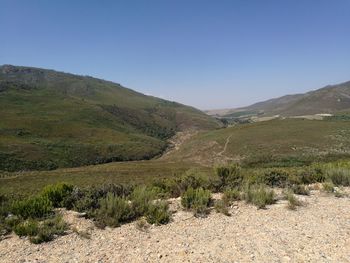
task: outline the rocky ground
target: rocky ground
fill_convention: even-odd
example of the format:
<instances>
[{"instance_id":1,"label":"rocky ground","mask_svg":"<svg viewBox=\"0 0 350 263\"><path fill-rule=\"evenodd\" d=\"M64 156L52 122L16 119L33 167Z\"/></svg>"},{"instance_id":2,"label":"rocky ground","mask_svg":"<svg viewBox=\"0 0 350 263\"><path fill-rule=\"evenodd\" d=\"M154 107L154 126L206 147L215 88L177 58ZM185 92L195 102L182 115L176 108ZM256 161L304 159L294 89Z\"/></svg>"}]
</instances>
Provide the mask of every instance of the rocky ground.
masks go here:
<instances>
[{"instance_id":1,"label":"rocky ground","mask_svg":"<svg viewBox=\"0 0 350 263\"><path fill-rule=\"evenodd\" d=\"M0 242L0 262L350 262L350 197L340 198L317 191L312 191L311 195L306 197L298 196L306 204L295 211L287 210L285 201L280 201L264 210L258 210L253 206L238 202L230 208L231 217L213 212L206 218L196 218L189 212L182 211L178 199L171 200L171 206L176 212L171 223L163 226L151 226L148 230L142 231L137 228L135 223L126 224L119 228L102 230L94 228L93 223L70 211L63 211L64 217L74 231L49 243L38 245L30 244L28 240L12 236Z\"/></svg>"}]
</instances>

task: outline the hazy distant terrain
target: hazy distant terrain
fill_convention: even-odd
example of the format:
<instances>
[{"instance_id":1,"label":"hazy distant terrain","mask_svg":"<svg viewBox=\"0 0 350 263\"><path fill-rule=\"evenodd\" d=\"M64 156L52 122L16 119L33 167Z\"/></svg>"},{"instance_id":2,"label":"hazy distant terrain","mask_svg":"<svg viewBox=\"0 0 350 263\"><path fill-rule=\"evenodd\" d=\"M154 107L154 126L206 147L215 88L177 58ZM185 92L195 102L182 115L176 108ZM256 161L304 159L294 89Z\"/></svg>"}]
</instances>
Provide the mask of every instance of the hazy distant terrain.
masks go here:
<instances>
[{"instance_id":1,"label":"hazy distant terrain","mask_svg":"<svg viewBox=\"0 0 350 263\"><path fill-rule=\"evenodd\" d=\"M289 95L260 102L254 104L243 108L219 110L207 111L208 114L213 115L229 117L236 116L254 115L267 116L278 115L287 117L291 116L308 115L326 113L330 113L330 114L346 110L350 110L350 81L336 85L332 85L313 91L302 94Z\"/></svg>"}]
</instances>

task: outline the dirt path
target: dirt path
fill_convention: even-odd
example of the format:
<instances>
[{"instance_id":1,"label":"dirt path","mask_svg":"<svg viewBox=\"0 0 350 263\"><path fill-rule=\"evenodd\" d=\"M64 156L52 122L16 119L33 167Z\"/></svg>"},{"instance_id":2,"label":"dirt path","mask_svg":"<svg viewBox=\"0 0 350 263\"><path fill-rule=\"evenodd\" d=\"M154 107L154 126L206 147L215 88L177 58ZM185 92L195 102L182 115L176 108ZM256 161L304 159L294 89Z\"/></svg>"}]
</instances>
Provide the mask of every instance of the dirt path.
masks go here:
<instances>
[{"instance_id":1,"label":"dirt path","mask_svg":"<svg viewBox=\"0 0 350 263\"><path fill-rule=\"evenodd\" d=\"M227 147L228 143L229 145L230 139L231 138L233 134L232 134L228 136L225 143L223 150L216 155L221 156L226 152Z\"/></svg>"},{"instance_id":2,"label":"dirt path","mask_svg":"<svg viewBox=\"0 0 350 263\"><path fill-rule=\"evenodd\" d=\"M198 131L194 130L186 130L188 131L179 132L174 136L170 139L168 141L170 145L163 155L158 159L165 159L173 153L179 150L180 146L183 144L192 137L198 133Z\"/></svg>"},{"instance_id":3,"label":"dirt path","mask_svg":"<svg viewBox=\"0 0 350 263\"><path fill-rule=\"evenodd\" d=\"M264 210L258 210L253 206L248 205L243 202L239 202L229 209L233 216L227 217L214 211L206 218L194 218L191 213L183 211L179 208L179 199L172 200L172 208L178 211L174 214L174 220L170 224L162 226L151 226L148 232L143 232L135 228L135 223L126 224L119 228L102 230L94 229L89 240L74 233L58 238L52 242L39 245L30 244L28 240L18 238L14 236L0 242L0 262L174 262L350 262L350 197L339 198L316 191L312 191L311 195L307 197L297 196L305 201L306 205L294 211L287 210L285 200L271 206ZM79 228L88 228L93 226L91 221L76 217L74 213L68 211L64 217L75 226Z\"/></svg>"}]
</instances>

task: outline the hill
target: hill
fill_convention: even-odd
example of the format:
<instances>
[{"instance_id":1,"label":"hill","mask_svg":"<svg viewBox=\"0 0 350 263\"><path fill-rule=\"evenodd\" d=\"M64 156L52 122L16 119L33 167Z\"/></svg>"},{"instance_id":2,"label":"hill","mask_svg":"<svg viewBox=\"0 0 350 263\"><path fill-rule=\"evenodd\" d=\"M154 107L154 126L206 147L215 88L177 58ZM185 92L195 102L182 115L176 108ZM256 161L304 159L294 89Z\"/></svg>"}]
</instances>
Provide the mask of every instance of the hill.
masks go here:
<instances>
[{"instance_id":1,"label":"hill","mask_svg":"<svg viewBox=\"0 0 350 263\"><path fill-rule=\"evenodd\" d=\"M323 160L330 160L345 157L350 155L350 122L331 118L326 120L291 119L287 118L247 124L238 125L224 129L198 133L188 140L176 151L166 157L165 160L187 161L204 165L209 166L215 163L230 161L237 161L250 166L281 166L302 165Z\"/></svg>"},{"instance_id":2,"label":"hill","mask_svg":"<svg viewBox=\"0 0 350 263\"><path fill-rule=\"evenodd\" d=\"M263 115L267 116L278 115L287 117L291 116L310 115L324 113L332 114L341 111L350 109L350 81L336 85L330 85L320 89L301 94L288 95L281 97L272 99L254 104L243 108L235 109L218 110L214 111L208 111L209 115L214 115L230 117L233 115L236 116L245 116L247 113L255 115Z\"/></svg>"},{"instance_id":3,"label":"hill","mask_svg":"<svg viewBox=\"0 0 350 263\"><path fill-rule=\"evenodd\" d=\"M0 170L14 171L21 170L43 170L61 167L69 167L117 161L149 159L160 154L167 146L166 140L177 132L189 129L214 129L219 127L218 123L212 118L194 108L139 93L115 83L87 76L81 76L37 68L4 65L0 67Z\"/></svg>"}]
</instances>

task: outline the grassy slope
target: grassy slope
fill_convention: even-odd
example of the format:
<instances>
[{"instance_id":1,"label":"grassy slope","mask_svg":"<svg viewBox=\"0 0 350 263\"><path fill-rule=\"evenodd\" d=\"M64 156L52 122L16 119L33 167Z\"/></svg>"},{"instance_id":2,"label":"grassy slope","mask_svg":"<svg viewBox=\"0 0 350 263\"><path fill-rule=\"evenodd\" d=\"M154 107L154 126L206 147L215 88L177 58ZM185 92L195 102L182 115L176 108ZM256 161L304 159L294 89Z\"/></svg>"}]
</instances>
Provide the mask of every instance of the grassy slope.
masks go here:
<instances>
[{"instance_id":1,"label":"grassy slope","mask_svg":"<svg viewBox=\"0 0 350 263\"><path fill-rule=\"evenodd\" d=\"M145 183L159 177L174 176L194 167L212 176L212 165L216 162L243 159L250 161L250 167L259 166L266 166L273 167L282 165L287 166L296 166L319 160L331 161L330 154L337 158L348 158L350 151L350 122L342 120L326 120L322 121L295 119L286 119L284 120L275 120L238 126L219 130L199 133L181 146L179 150L173 152L160 160L113 163L75 168L61 169L51 171L16 173L0 173L0 192L11 193L18 191L24 193L36 192L47 184L63 181L73 183L80 186L97 185L104 183ZM225 152L218 157L218 153L222 152L228 137L231 137Z\"/></svg>"},{"instance_id":2,"label":"grassy slope","mask_svg":"<svg viewBox=\"0 0 350 263\"><path fill-rule=\"evenodd\" d=\"M338 156L342 156L350 154L350 122L330 120L323 121L296 119L287 119L283 120L275 120L250 124L241 125L229 128L213 131L200 133L185 144L179 150L169 157L174 160L192 160L204 164L210 165L216 161L225 160L245 160L248 162L267 163L272 161L296 159L302 162L310 160L315 160L319 158L330 158L330 155ZM227 144L226 151L222 152L228 137L230 142Z\"/></svg>"},{"instance_id":3,"label":"grassy slope","mask_svg":"<svg viewBox=\"0 0 350 263\"><path fill-rule=\"evenodd\" d=\"M94 186L112 183L139 184L152 182L155 178L163 178L171 176L177 176L182 174L186 171L194 168L199 171L208 172L213 170L186 162L177 163L175 162L167 162L156 160L150 160L148 161L120 162L74 168L65 168L52 171L37 171L16 173L0 173L0 193L26 195L36 193L42 189L45 185L61 182L71 183L78 186Z\"/></svg>"},{"instance_id":4,"label":"grassy slope","mask_svg":"<svg viewBox=\"0 0 350 263\"><path fill-rule=\"evenodd\" d=\"M23 67L3 66L0 71L0 170L49 169L60 167L69 167L115 161L149 159L161 153L166 146L166 139L173 135L176 131L192 128L203 129L211 129L219 127L215 121L196 109L172 102L144 95L123 87L118 84L89 77L79 76L47 70Z\"/></svg>"}]
</instances>

